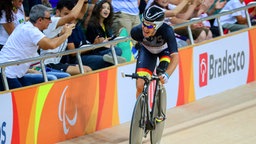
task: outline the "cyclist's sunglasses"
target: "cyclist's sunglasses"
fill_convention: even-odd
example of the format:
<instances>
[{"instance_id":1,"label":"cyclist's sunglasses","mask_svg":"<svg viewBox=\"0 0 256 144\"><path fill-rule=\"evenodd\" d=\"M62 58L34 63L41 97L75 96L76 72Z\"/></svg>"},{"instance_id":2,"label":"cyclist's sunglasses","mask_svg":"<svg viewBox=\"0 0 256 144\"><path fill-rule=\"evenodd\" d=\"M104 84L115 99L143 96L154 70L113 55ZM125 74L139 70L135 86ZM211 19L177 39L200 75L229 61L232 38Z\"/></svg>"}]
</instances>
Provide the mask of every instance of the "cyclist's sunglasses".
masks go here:
<instances>
[{"instance_id":1,"label":"cyclist's sunglasses","mask_svg":"<svg viewBox=\"0 0 256 144\"><path fill-rule=\"evenodd\" d=\"M149 24L144 22L146 21L142 21L143 26L147 27L149 29L155 28L155 24Z\"/></svg>"}]
</instances>

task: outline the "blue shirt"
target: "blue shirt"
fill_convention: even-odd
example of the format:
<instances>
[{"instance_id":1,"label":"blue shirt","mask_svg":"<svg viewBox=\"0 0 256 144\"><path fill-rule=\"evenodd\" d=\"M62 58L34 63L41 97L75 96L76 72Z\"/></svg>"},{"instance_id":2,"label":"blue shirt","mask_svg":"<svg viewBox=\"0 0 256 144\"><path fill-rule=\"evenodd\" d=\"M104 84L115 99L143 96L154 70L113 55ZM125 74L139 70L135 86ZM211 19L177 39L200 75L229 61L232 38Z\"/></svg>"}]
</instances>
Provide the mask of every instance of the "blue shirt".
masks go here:
<instances>
[{"instance_id":1,"label":"blue shirt","mask_svg":"<svg viewBox=\"0 0 256 144\"><path fill-rule=\"evenodd\" d=\"M112 3L111 3L113 7L114 13L120 12L132 15L139 15L139 9L138 0L112 0Z\"/></svg>"}]
</instances>

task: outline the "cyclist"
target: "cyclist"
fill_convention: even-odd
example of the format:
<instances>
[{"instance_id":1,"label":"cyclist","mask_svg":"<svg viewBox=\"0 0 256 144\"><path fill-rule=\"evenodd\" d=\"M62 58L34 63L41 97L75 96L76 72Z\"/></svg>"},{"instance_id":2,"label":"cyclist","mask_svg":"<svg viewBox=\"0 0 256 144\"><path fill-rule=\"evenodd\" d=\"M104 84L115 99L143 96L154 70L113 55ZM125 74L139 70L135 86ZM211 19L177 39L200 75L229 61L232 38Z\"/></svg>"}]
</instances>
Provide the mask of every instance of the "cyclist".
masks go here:
<instances>
[{"instance_id":1,"label":"cyclist","mask_svg":"<svg viewBox=\"0 0 256 144\"><path fill-rule=\"evenodd\" d=\"M178 63L178 52L177 45L174 33L173 28L164 22L165 15L163 10L158 7L153 5L144 11L142 19L142 24L132 28L131 32L131 36L134 40L138 42L139 46L139 52L136 67L136 73L140 76L152 76L156 66L157 62L157 58L159 58L159 64L157 67L156 71L160 78L163 84L167 83L170 76L175 69ZM137 79L136 84L137 89L136 96L138 97L141 92L142 92L144 83L143 79Z\"/></svg>"}]
</instances>

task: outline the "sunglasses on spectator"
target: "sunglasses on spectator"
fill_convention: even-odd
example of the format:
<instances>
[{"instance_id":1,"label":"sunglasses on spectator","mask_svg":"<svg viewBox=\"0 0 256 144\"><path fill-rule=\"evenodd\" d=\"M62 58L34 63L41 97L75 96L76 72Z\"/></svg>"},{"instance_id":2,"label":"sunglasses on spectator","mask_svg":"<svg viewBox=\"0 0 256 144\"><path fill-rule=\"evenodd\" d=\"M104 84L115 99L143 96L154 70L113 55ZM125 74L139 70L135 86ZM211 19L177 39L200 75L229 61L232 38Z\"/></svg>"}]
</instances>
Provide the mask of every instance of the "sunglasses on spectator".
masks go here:
<instances>
[{"instance_id":1,"label":"sunglasses on spectator","mask_svg":"<svg viewBox=\"0 0 256 144\"><path fill-rule=\"evenodd\" d=\"M146 21L142 21L143 26L147 27L149 29L155 28L155 24L149 24L144 22Z\"/></svg>"},{"instance_id":2,"label":"sunglasses on spectator","mask_svg":"<svg viewBox=\"0 0 256 144\"><path fill-rule=\"evenodd\" d=\"M42 17L43 19L47 19L47 20L51 21L51 17Z\"/></svg>"}]
</instances>

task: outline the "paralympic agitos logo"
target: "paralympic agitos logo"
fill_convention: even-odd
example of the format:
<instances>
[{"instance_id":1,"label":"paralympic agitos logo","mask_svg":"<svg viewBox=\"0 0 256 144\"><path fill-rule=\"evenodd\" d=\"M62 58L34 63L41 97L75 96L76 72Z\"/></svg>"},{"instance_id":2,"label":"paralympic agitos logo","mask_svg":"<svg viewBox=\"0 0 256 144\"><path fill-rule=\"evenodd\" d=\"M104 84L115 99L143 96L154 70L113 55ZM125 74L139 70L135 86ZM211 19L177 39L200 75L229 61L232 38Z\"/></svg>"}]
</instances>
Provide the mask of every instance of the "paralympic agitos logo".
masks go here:
<instances>
[{"instance_id":1,"label":"paralympic agitos logo","mask_svg":"<svg viewBox=\"0 0 256 144\"><path fill-rule=\"evenodd\" d=\"M216 55L212 54L211 53L208 57L208 53L203 53L199 55L199 86L202 87L207 85L208 84L208 80L211 80L217 78L236 72L244 69L245 63L245 52L243 51L238 52L234 53L229 53L227 49L225 52L225 55L222 57L217 57Z\"/></svg>"},{"instance_id":2,"label":"paralympic agitos logo","mask_svg":"<svg viewBox=\"0 0 256 144\"><path fill-rule=\"evenodd\" d=\"M62 123L63 127L63 130L65 134L68 134L70 126L74 126L76 124L77 120L77 107L75 108L74 113L75 113L73 118L72 119L70 118L69 117L66 112L66 92L68 88L68 86L66 86L62 93L59 104L58 115L59 119Z\"/></svg>"}]
</instances>

